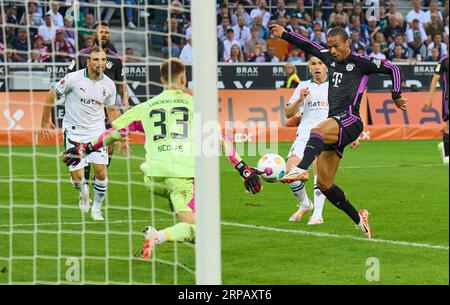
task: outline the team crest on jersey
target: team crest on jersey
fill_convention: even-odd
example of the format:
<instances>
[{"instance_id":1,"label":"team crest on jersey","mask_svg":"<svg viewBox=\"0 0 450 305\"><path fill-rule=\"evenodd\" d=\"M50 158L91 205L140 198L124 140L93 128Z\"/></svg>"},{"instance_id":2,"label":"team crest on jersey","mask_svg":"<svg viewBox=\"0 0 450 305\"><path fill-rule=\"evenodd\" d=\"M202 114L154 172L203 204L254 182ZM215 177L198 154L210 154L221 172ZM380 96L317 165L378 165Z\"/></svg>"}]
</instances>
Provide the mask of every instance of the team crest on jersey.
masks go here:
<instances>
[{"instance_id":1,"label":"team crest on jersey","mask_svg":"<svg viewBox=\"0 0 450 305\"><path fill-rule=\"evenodd\" d=\"M350 63L346 65L346 70L350 72L351 71L354 69L355 65L356 64Z\"/></svg>"},{"instance_id":2,"label":"team crest on jersey","mask_svg":"<svg viewBox=\"0 0 450 305\"><path fill-rule=\"evenodd\" d=\"M65 81L64 79L61 79L60 82L61 85L64 85Z\"/></svg>"},{"instance_id":3,"label":"team crest on jersey","mask_svg":"<svg viewBox=\"0 0 450 305\"><path fill-rule=\"evenodd\" d=\"M111 69L113 65L114 64L110 61L107 61L106 66L107 69Z\"/></svg>"}]
</instances>

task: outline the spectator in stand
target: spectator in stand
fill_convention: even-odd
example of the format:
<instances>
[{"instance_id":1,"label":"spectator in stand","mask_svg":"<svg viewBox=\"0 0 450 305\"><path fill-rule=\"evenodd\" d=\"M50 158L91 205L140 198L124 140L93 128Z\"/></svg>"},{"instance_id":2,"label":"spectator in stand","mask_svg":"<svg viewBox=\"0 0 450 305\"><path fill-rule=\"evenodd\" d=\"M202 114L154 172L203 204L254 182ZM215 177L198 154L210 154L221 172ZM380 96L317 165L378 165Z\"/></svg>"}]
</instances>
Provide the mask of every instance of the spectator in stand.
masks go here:
<instances>
[{"instance_id":1,"label":"spectator in stand","mask_svg":"<svg viewBox=\"0 0 450 305\"><path fill-rule=\"evenodd\" d=\"M296 8L291 15L295 15L298 18L299 26L303 26L306 30L307 29L312 27L312 20L311 16L307 13L304 7L304 0L297 0L296 3Z\"/></svg>"},{"instance_id":2,"label":"spectator in stand","mask_svg":"<svg viewBox=\"0 0 450 305\"><path fill-rule=\"evenodd\" d=\"M323 31L327 31L328 27L328 23L324 18L322 9L319 7L314 10L314 16L313 25L316 24L320 24Z\"/></svg>"},{"instance_id":3,"label":"spectator in stand","mask_svg":"<svg viewBox=\"0 0 450 305\"><path fill-rule=\"evenodd\" d=\"M231 46L231 48L230 55L226 58L224 58L224 61L228 63L239 63L244 62L244 59L240 46L236 44L235 44Z\"/></svg>"},{"instance_id":4,"label":"spectator in stand","mask_svg":"<svg viewBox=\"0 0 450 305\"><path fill-rule=\"evenodd\" d=\"M183 48L180 54L179 59L185 64L190 64L192 61L192 33L189 33L186 37L187 42L185 46Z\"/></svg>"},{"instance_id":5,"label":"spectator in stand","mask_svg":"<svg viewBox=\"0 0 450 305\"><path fill-rule=\"evenodd\" d=\"M358 16L361 23L364 24L366 19L366 17L364 13L363 14L362 6L361 2L356 2L353 9L352 13L349 16L349 17L351 21L354 16Z\"/></svg>"},{"instance_id":6,"label":"spectator in stand","mask_svg":"<svg viewBox=\"0 0 450 305\"><path fill-rule=\"evenodd\" d=\"M29 58L27 62L30 63L42 63L42 60L41 62L39 51L35 49L34 49L30 51L30 60Z\"/></svg>"},{"instance_id":7,"label":"spectator in stand","mask_svg":"<svg viewBox=\"0 0 450 305\"><path fill-rule=\"evenodd\" d=\"M413 21L413 20L418 19L420 24L420 26L425 27L427 22L427 18L425 13L421 8L421 0L414 0L412 1L413 9L407 14L406 21L410 27Z\"/></svg>"},{"instance_id":8,"label":"spectator in stand","mask_svg":"<svg viewBox=\"0 0 450 305\"><path fill-rule=\"evenodd\" d=\"M372 46L371 50L372 48L371 54L370 52L369 56L380 60L386 60L386 58L385 54L381 52L380 43L376 42L373 42Z\"/></svg>"},{"instance_id":9,"label":"spectator in stand","mask_svg":"<svg viewBox=\"0 0 450 305\"><path fill-rule=\"evenodd\" d=\"M95 31L94 26L95 26L95 22L94 15L89 13L85 15L84 24L80 27L78 31L79 43L80 45L84 45L89 38L93 35Z\"/></svg>"},{"instance_id":10,"label":"spectator in stand","mask_svg":"<svg viewBox=\"0 0 450 305\"><path fill-rule=\"evenodd\" d=\"M434 37L433 42L428 45L428 57L432 55L431 52L433 48L438 48L439 52L439 57L441 57L448 54L446 44L442 42L442 35L440 34L436 34Z\"/></svg>"},{"instance_id":11,"label":"spectator in stand","mask_svg":"<svg viewBox=\"0 0 450 305\"><path fill-rule=\"evenodd\" d=\"M351 35L350 49L355 52L357 52L359 48L360 49L366 49L366 44L360 40L360 33L358 30L354 30Z\"/></svg>"},{"instance_id":12,"label":"spectator in stand","mask_svg":"<svg viewBox=\"0 0 450 305\"><path fill-rule=\"evenodd\" d=\"M51 44L55 37L56 31L59 28L54 25L53 26L52 15L49 13L47 13L44 20L46 24L41 25L38 29L38 35L42 37L44 40L44 44L49 45Z\"/></svg>"},{"instance_id":13,"label":"spectator in stand","mask_svg":"<svg viewBox=\"0 0 450 305\"><path fill-rule=\"evenodd\" d=\"M412 62L412 59L407 57L406 53L404 53L403 47L400 45L396 45L393 51L393 54L390 60L393 62Z\"/></svg>"},{"instance_id":14,"label":"spectator in stand","mask_svg":"<svg viewBox=\"0 0 450 305\"><path fill-rule=\"evenodd\" d=\"M217 48L218 52L217 56L218 62L223 62L224 60L223 56L224 52L224 46L223 41L222 41L219 39L217 39Z\"/></svg>"},{"instance_id":15,"label":"spectator in stand","mask_svg":"<svg viewBox=\"0 0 450 305\"><path fill-rule=\"evenodd\" d=\"M247 27L251 27L252 21L251 17L250 16L245 10L244 6L242 3L238 3L236 10L236 12L232 15L231 19L232 23L233 26L238 24L238 19L241 15L242 16L245 18L245 24Z\"/></svg>"},{"instance_id":16,"label":"spectator in stand","mask_svg":"<svg viewBox=\"0 0 450 305\"><path fill-rule=\"evenodd\" d=\"M134 29L137 27L136 26L133 21L134 21L136 13L136 9L135 9L131 6L137 6L137 1L135 0L115 0L113 1L117 4L123 5L121 6L124 7L127 26L130 29ZM140 17L144 17L145 18L149 16L149 14L145 11L139 11ZM108 17L113 15L107 15L109 16L104 18L108 23L109 21ZM100 1L103 2L105 1Z\"/></svg>"},{"instance_id":17,"label":"spectator in stand","mask_svg":"<svg viewBox=\"0 0 450 305\"><path fill-rule=\"evenodd\" d=\"M82 50L84 48L91 48L95 46L95 41L93 37L88 37L90 38L87 38L81 46Z\"/></svg>"},{"instance_id":18,"label":"spectator in stand","mask_svg":"<svg viewBox=\"0 0 450 305\"><path fill-rule=\"evenodd\" d=\"M352 24L349 27L350 32L351 34L355 30L359 32L359 40L365 45L369 44L370 42L370 38L367 24L361 23L360 17L358 15L354 15L351 19Z\"/></svg>"},{"instance_id":19,"label":"spectator in stand","mask_svg":"<svg viewBox=\"0 0 450 305\"><path fill-rule=\"evenodd\" d=\"M286 30L289 32L294 32L298 33L299 31L299 20L296 15L292 15L290 18L289 24L286 26Z\"/></svg>"},{"instance_id":20,"label":"spectator in stand","mask_svg":"<svg viewBox=\"0 0 450 305\"><path fill-rule=\"evenodd\" d=\"M268 52L270 56L275 56L279 59L283 61L284 61L287 54L289 50L289 44L286 40L278 38L272 34L271 34L269 39L267 41L267 49L271 48L271 47L275 48L273 53Z\"/></svg>"},{"instance_id":21,"label":"spectator in stand","mask_svg":"<svg viewBox=\"0 0 450 305\"><path fill-rule=\"evenodd\" d=\"M28 54L30 50L28 37L27 30L21 27L18 31L18 35L12 39L9 47L8 48L12 49L11 59L15 62L27 62L28 58Z\"/></svg>"},{"instance_id":22,"label":"spectator in stand","mask_svg":"<svg viewBox=\"0 0 450 305\"><path fill-rule=\"evenodd\" d=\"M330 24L328 31L329 31L333 28L338 26L344 28L347 33L350 37L350 34L351 36L349 28L346 24L345 22L345 18L343 14L338 14L335 16L334 23Z\"/></svg>"},{"instance_id":23,"label":"spectator in stand","mask_svg":"<svg viewBox=\"0 0 450 305\"><path fill-rule=\"evenodd\" d=\"M16 5L14 2L10 2L6 10L6 14L2 21L0 24L3 24L3 20L6 20L6 25L4 26L6 37L5 36L6 40L7 41L3 42L5 49L8 42L9 44L12 39L12 38L16 36L16 30L15 26L7 26L10 25L15 25L17 24L17 20L16 13L17 12ZM0 30L0 35L3 35L3 31ZM6 56L6 51L5 54Z\"/></svg>"},{"instance_id":24,"label":"spectator in stand","mask_svg":"<svg viewBox=\"0 0 450 305\"><path fill-rule=\"evenodd\" d=\"M404 34L403 27L400 25L398 20L395 15L390 15L389 18L389 23L384 33L385 35L386 40L390 45L394 40L397 34Z\"/></svg>"},{"instance_id":25,"label":"spectator in stand","mask_svg":"<svg viewBox=\"0 0 450 305\"><path fill-rule=\"evenodd\" d=\"M223 56L224 60L230 57L231 52L231 48L233 45L237 45L240 47L241 47L240 42L233 37L235 37L234 30L231 28L229 28L226 33L226 38L223 43L224 43L224 54Z\"/></svg>"},{"instance_id":26,"label":"spectator in stand","mask_svg":"<svg viewBox=\"0 0 450 305\"><path fill-rule=\"evenodd\" d=\"M377 43L380 45L380 51L387 57L388 57L389 51L389 46L387 42L383 33L382 32L378 32L375 36L374 43L376 42Z\"/></svg>"},{"instance_id":27,"label":"spectator in stand","mask_svg":"<svg viewBox=\"0 0 450 305\"><path fill-rule=\"evenodd\" d=\"M388 18L388 21L391 15L393 15L395 16L397 20L403 17L401 13L397 11L397 5L395 1L391 1L389 4L389 6L388 13L386 14Z\"/></svg>"},{"instance_id":28,"label":"spectator in stand","mask_svg":"<svg viewBox=\"0 0 450 305\"><path fill-rule=\"evenodd\" d=\"M71 62L75 57L75 47L66 39L65 30L62 28L56 29L56 33L54 45L55 51L54 50L55 56L55 62Z\"/></svg>"},{"instance_id":29,"label":"spectator in stand","mask_svg":"<svg viewBox=\"0 0 450 305\"><path fill-rule=\"evenodd\" d=\"M376 17L372 16L371 15L368 19L368 25L367 29L369 34L369 40L370 42L374 41L374 38L377 32L382 32L381 27L377 25Z\"/></svg>"},{"instance_id":30,"label":"spectator in stand","mask_svg":"<svg viewBox=\"0 0 450 305\"><path fill-rule=\"evenodd\" d=\"M243 46L247 40L251 39L251 35L250 30L245 24L245 17L242 15L238 17L238 24L233 27L234 32L235 36L234 38L239 41L240 45Z\"/></svg>"},{"instance_id":31,"label":"spectator in stand","mask_svg":"<svg viewBox=\"0 0 450 305\"><path fill-rule=\"evenodd\" d=\"M384 6L380 6L379 11L379 19L377 23L377 24L381 29L381 31L384 31L386 28L388 24L388 17L386 13L386 10Z\"/></svg>"},{"instance_id":32,"label":"spectator in stand","mask_svg":"<svg viewBox=\"0 0 450 305\"><path fill-rule=\"evenodd\" d=\"M427 35L423 27L420 27L420 24L418 19L414 19L412 23L410 28L406 31L407 42L408 44L412 42L416 36L421 38L421 42L424 43L427 39Z\"/></svg>"},{"instance_id":33,"label":"spectator in stand","mask_svg":"<svg viewBox=\"0 0 450 305\"><path fill-rule=\"evenodd\" d=\"M226 32L230 27L230 22L229 18L224 16L221 20L221 24L217 26L217 28L218 38L222 41L224 41L226 38Z\"/></svg>"},{"instance_id":34,"label":"spectator in stand","mask_svg":"<svg viewBox=\"0 0 450 305\"><path fill-rule=\"evenodd\" d=\"M446 18L449 17L449 0L445 0L443 7L443 10L442 8L441 13L445 19Z\"/></svg>"},{"instance_id":35,"label":"spectator in stand","mask_svg":"<svg viewBox=\"0 0 450 305\"><path fill-rule=\"evenodd\" d=\"M432 14L436 13L438 15L440 23L444 21L443 14L439 11L438 7L438 3L436 0L432 0L431 2L430 0L429 10L425 12L425 23L427 24L431 23L432 19Z\"/></svg>"},{"instance_id":36,"label":"spectator in stand","mask_svg":"<svg viewBox=\"0 0 450 305\"><path fill-rule=\"evenodd\" d=\"M429 57L426 58L426 61L433 62L437 62L439 61L441 57L440 54L439 49L435 47L431 49L431 53Z\"/></svg>"},{"instance_id":37,"label":"spectator in stand","mask_svg":"<svg viewBox=\"0 0 450 305\"><path fill-rule=\"evenodd\" d=\"M27 25L30 27L30 31L31 35L35 35L38 31L38 27L44 24L44 22L42 18L42 15L38 12L38 8L37 3L33 1L29 1L28 4L28 14L27 16L25 11L20 20L19 24L22 25Z\"/></svg>"},{"instance_id":38,"label":"spectator in stand","mask_svg":"<svg viewBox=\"0 0 450 305\"><path fill-rule=\"evenodd\" d=\"M51 8L48 12L52 18L52 24L58 28L63 27L64 25L63 17L59 11L60 7L60 4L56 1L52 1L51 4Z\"/></svg>"},{"instance_id":39,"label":"spectator in stand","mask_svg":"<svg viewBox=\"0 0 450 305\"><path fill-rule=\"evenodd\" d=\"M185 34L188 27L189 27L190 21L190 14L185 12L184 9L183 4L179 1L177 0L173 0L172 3L171 18L175 18L177 20L179 28L179 31ZM143 13L143 11L141 11L141 16Z\"/></svg>"},{"instance_id":40,"label":"spectator in stand","mask_svg":"<svg viewBox=\"0 0 450 305\"><path fill-rule=\"evenodd\" d=\"M409 56L417 59L417 61L421 61L426 59L427 55L427 48L424 43L420 34L416 33L413 37L413 40L410 42L408 42L409 49L408 52Z\"/></svg>"},{"instance_id":41,"label":"spectator in stand","mask_svg":"<svg viewBox=\"0 0 450 305\"><path fill-rule=\"evenodd\" d=\"M437 34L441 34L445 32L445 29L442 22L441 21L438 13L436 12L435 12L431 14L431 19L430 23L426 27L425 31L428 36L428 38L429 42L433 41L435 35Z\"/></svg>"},{"instance_id":42,"label":"spectator in stand","mask_svg":"<svg viewBox=\"0 0 450 305\"><path fill-rule=\"evenodd\" d=\"M6 9L6 17L5 19L7 24L17 24L17 10L16 3L11 1L10 2Z\"/></svg>"},{"instance_id":43,"label":"spectator in stand","mask_svg":"<svg viewBox=\"0 0 450 305\"><path fill-rule=\"evenodd\" d=\"M328 20L328 24L331 25L335 24L335 22L336 16L340 14L343 15L343 23L346 25L350 24L349 23L349 16L344 11L344 7L342 2L336 2L334 6L334 10L332 14L330 16ZM329 27L332 28L332 26Z\"/></svg>"},{"instance_id":44,"label":"spectator in stand","mask_svg":"<svg viewBox=\"0 0 450 305\"><path fill-rule=\"evenodd\" d=\"M49 49L49 47L44 44L44 40L42 36L38 35L35 35L33 38L34 42L34 46L33 48L38 51L40 58L40 62L50 62L51 60Z\"/></svg>"},{"instance_id":45,"label":"spectator in stand","mask_svg":"<svg viewBox=\"0 0 450 305\"><path fill-rule=\"evenodd\" d=\"M314 23L313 28L313 32L310 36L309 39L325 47L326 45L326 34L322 31L322 27L320 23Z\"/></svg>"},{"instance_id":46,"label":"spectator in stand","mask_svg":"<svg viewBox=\"0 0 450 305\"><path fill-rule=\"evenodd\" d=\"M394 52L396 47L399 46L402 48L402 54L405 55L406 59L408 56L408 46L406 42L404 42L404 37L402 34L398 33L395 38L393 42L389 45L389 56L387 56L391 59L395 56Z\"/></svg>"},{"instance_id":47,"label":"spectator in stand","mask_svg":"<svg viewBox=\"0 0 450 305\"><path fill-rule=\"evenodd\" d=\"M268 47L267 54L272 58L271 62L273 63L277 63L280 62L280 58L276 56L276 47L272 45Z\"/></svg>"},{"instance_id":48,"label":"spectator in stand","mask_svg":"<svg viewBox=\"0 0 450 305\"><path fill-rule=\"evenodd\" d=\"M221 25L222 23L222 19L226 17L227 18L229 18L229 14L228 5L225 3L221 3L219 9L219 11L217 17L217 25Z\"/></svg>"},{"instance_id":49,"label":"spectator in stand","mask_svg":"<svg viewBox=\"0 0 450 305\"><path fill-rule=\"evenodd\" d=\"M263 51L261 45L257 44L258 45L255 45L252 51L253 52L249 54L248 58L248 62L271 62L272 59L270 57L267 53Z\"/></svg>"},{"instance_id":50,"label":"spectator in stand","mask_svg":"<svg viewBox=\"0 0 450 305\"><path fill-rule=\"evenodd\" d=\"M77 46L76 42L75 41L76 37L75 30L73 24L73 17L69 16L66 16L64 19L64 26L66 38L73 46Z\"/></svg>"},{"instance_id":51,"label":"spectator in stand","mask_svg":"<svg viewBox=\"0 0 450 305\"><path fill-rule=\"evenodd\" d=\"M163 44L162 51L164 57L167 58L169 57L169 45L172 51L171 57L179 57L180 52L183 47L183 35L180 31L178 26L178 22L175 18L171 18L170 21L171 34L170 37L166 37L164 40Z\"/></svg>"},{"instance_id":52,"label":"spectator in stand","mask_svg":"<svg viewBox=\"0 0 450 305\"><path fill-rule=\"evenodd\" d=\"M253 21L254 27L258 28L259 32L258 31L259 38L265 40L269 39L270 33L270 32L267 27L266 27L262 24L262 20L260 16L257 16L253 18Z\"/></svg>"},{"instance_id":53,"label":"spectator in stand","mask_svg":"<svg viewBox=\"0 0 450 305\"><path fill-rule=\"evenodd\" d=\"M276 21L276 25L277 24L281 26L286 29L287 25L287 21L285 17L281 16L279 16Z\"/></svg>"},{"instance_id":54,"label":"spectator in stand","mask_svg":"<svg viewBox=\"0 0 450 305\"><path fill-rule=\"evenodd\" d=\"M144 58L140 57L135 55L134 50L133 48L129 47L128 46L125 50L125 53L124 62L145 62Z\"/></svg>"},{"instance_id":55,"label":"spectator in stand","mask_svg":"<svg viewBox=\"0 0 450 305\"><path fill-rule=\"evenodd\" d=\"M284 69L285 76L287 77L282 87L285 88L296 88L300 83L300 79L297 74L297 70L295 65L293 63L289 62L285 64Z\"/></svg>"},{"instance_id":56,"label":"spectator in stand","mask_svg":"<svg viewBox=\"0 0 450 305\"><path fill-rule=\"evenodd\" d=\"M287 61L291 63L301 63L306 61L305 57L303 52L296 48L292 48L289 53Z\"/></svg>"},{"instance_id":57,"label":"spectator in stand","mask_svg":"<svg viewBox=\"0 0 450 305\"><path fill-rule=\"evenodd\" d=\"M259 6L258 7L252 10L250 14L251 19L255 22L255 18L258 17L261 19L261 23L263 27L267 27L267 25L271 18L271 13L267 10L266 5L266 0L258 0L257 5Z\"/></svg>"},{"instance_id":58,"label":"spectator in stand","mask_svg":"<svg viewBox=\"0 0 450 305\"><path fill-rule=\"evenodd\" d=\"M254 26L251 30L251 39L247 41L244 45L244 52L245 56L249 55L253 50L255 45L260 45L264 53L267 50L267 46L266 41L260 38L259 37L259 29L255 27Z\"/></svg>"},{"instance_id":59,"label":"spectator in stand","mask_svg":"<svg viewBox=\"0 0 450 305\"><path fill-rule=\"evenodd\" d=\"M449 16L447 16L445 20L446 20L445 22L444 33L447 38L449 37Z\"/></svg>"},{"instance_id":60,"label":"spectator in stand","mask_svg":"<svg viewBox=\"0 0 450 305\"><path fill-rule=\"evenodd\" d=\"M273 14L272 12L271 20L278 20L278 19L280 16L285 18L289 16L288 15L287 11L285 7L285 0L278 0L277 3L277 8L275 12Z\"/></svg>"}]
</instances>

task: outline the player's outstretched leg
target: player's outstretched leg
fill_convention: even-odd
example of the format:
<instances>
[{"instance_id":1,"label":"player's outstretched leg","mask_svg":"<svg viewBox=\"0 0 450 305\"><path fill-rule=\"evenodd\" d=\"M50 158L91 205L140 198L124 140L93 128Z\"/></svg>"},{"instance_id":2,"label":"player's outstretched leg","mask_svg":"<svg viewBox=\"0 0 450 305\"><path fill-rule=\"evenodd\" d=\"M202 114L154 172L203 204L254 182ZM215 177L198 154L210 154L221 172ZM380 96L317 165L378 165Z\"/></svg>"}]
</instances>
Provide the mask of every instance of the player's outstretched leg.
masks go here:
<instances>
[{"instance_id":1,"label":"player's outstretched leg","mask_svg":"<svg viewBox=\"0 0 450 305\"><path fill-rule=\"evenodd\" d=\"M194 224L190 224L182 222L171 227L158 231L154 228L150 226L145 227L144 232L145 236L145 240L142 249L142 256L145 260L150 259L151 255L156 247L158 245L163 243L167 241L176 241L180 242L184 241L193 242L195 239L196 228Z\"/></svg>"},{"instance_id":2,"label":"player's outstretched leg","mask_svg":"<svg viewBox=\"0 0 450 305\"><path fill-rule=\"evenodd\" d=\"M333 119L329 118L321 123L311 130L310 137L307 143L305 148L303 157L300 163L284 176L280 181L284 183L290 183L294 181L307 181L309 177L308 169L315 159L322 151L324 144L333 144L338 142L339 138L339 126L337 122Z\"/></svg>"},{"instance_id":3,"label":"player's outstretched leg","mask_svg":"<svg viewBox=\"0 0 450 305\"><path fill-rule=\"evenodd\" d=\"M334 151L324 151L318 158L318 179L317 184L319 188L329 201L336 207L344 212L353 220L357 227L359 229L365 233L367 237L372 238L372 232L368 220L368 212L365 210L357 211L349 201L342 190L338 186L334 184L334 180L340 160L340 158Z\"/></svg>"}]
</instances>

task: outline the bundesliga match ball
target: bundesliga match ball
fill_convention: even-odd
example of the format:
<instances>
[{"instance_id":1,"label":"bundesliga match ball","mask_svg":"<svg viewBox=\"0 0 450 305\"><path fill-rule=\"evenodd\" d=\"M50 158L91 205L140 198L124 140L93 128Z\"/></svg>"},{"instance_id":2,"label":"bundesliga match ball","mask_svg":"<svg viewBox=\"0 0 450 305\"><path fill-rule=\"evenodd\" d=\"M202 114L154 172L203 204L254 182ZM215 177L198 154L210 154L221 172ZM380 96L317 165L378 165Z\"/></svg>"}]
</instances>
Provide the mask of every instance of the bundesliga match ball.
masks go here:
<instances>
[{"instance_id":1,"label":"bundesliga match ball","mask_svg":"<svg viewBox=\"0 0 450 305\"><path fill-rule=\"evenodd\" d=\"M257 165L257 169L264 172L261 176L265 181L270 182L275 182L280 180L285 175L286 169L286 164L283 158L276 154L271 153L267 154L260 158Z\"/></svg>"}]
</instances>

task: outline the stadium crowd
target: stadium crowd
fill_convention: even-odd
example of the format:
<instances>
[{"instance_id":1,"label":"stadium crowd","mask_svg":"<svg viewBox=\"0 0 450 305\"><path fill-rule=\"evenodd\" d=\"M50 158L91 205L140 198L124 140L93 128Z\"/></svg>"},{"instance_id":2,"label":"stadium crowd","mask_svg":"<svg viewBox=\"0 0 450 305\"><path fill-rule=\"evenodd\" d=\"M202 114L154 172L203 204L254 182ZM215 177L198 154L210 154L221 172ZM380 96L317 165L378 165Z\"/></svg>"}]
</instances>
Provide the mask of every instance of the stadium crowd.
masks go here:
<instances>
[{"instance_id":1,"label":"stadium crowd","mask_svg":"<svg viewBox=\"0 0 450 305\"><path fill-rule=\"evenodd\" d=\"M217 13L218 61L232 63L243 62L289 62L294 63L305 62L307 58L303 51L294 48L285 41L272 36L268 28L269 24L276 23L285 27L287 31L296 32L322 45L326 45L326 33L333 27L342 26L351 37L351 48L358 53L397 62L437 61L448 52L449 28L449 0L412 0L412 9L404 16L399 12L395 1L380 0L379 19L366 13L367 8L360 1L306 0L217 0ZM160 56L165 58L169 56L178 57L185 63L192 62L192 32L190 24L190 16L188 12L190 1L171 1L170 19L167 15L162 19L155 19L152 10L145 11L126 6L142 4L140 0L119 0L101 1L100 16L94 7L84 6L87 2L95 4L97 0L80 0L80 11L78 20L75 25L74 19L67 11L73 1L68 0L64 2L50 1L42 5L36 0L26 1L27 9L23 1L3 1L0 13L0 61L15 62L69 62L74 58L77 51L93 45L93 28L100 18L108 22L115 18L123 18L114 12L119 9L108 7L108 3L122 4L125 12L124 18L127 28L135 31L137 16L148 19L149 26L158 25L162 32L170 34L161 39ZM134 49L127 48L122 52L126 61L141 61L144 59L134 56ZM163 3L163 0L152 0L147 4Z\"/></svg>"}]
</instances>

